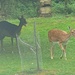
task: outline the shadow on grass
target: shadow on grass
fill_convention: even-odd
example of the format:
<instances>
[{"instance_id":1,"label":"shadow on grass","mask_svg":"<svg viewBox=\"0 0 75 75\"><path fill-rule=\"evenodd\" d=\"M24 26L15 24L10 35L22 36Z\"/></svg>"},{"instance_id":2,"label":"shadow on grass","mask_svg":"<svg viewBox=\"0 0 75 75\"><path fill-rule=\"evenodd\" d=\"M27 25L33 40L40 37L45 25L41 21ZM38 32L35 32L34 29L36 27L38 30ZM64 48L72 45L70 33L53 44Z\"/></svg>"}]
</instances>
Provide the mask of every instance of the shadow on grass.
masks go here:
<instances>
[{"instance_id":1,"label":"shadow on grass","mask_svg":"<svg viewBox=\"0 0 75 75\"><path fill-rule=\"evenodd\" d=\"M33 70L29 71L25 71L15 74L16 75L56 75L56 71L44 70L38 70L40 71L36 70L32 71Z\"/></svg>"}]
</instances>

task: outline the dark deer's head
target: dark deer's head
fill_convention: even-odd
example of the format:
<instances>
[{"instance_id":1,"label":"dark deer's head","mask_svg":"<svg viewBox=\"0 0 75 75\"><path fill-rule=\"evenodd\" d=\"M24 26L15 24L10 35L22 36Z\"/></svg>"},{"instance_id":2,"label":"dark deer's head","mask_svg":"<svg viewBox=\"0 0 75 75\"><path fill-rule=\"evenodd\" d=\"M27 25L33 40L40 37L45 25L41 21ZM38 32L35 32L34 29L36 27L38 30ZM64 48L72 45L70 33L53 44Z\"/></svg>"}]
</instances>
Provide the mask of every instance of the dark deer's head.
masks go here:
<instances>
[{"instance_id":1,"label":"dark deer's head","mask_svg":"<svg viewBox=\"0 0 75 75\"><path fill-rule=\"evenodd\" d=\"M20 21L20 25L22 25L26 26L27 23L25 17L24 19L23 15L19 18L18 18Z\"/></svg>"}]
</instances>

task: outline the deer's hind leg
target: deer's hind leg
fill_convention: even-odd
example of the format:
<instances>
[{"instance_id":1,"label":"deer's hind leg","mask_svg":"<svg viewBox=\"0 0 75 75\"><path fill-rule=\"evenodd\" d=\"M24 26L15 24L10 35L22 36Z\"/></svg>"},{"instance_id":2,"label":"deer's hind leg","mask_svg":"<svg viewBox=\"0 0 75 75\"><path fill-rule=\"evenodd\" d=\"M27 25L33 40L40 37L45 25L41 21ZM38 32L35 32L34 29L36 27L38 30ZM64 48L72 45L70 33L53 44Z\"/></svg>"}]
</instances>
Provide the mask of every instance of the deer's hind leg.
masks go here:
<instances>
[{"instance_id":1,"label":"deer's hind leg","mask_svg":"<svg viewBox=\"0 0 75 75\"><path fill-rule=\"evenodd\" d=\"M2 51L3 49L3 40L5 36L0 36L1 48Z\"/></svg>"},{"instance_id":2,"label":"deer's hind leg","mask_svg":"<svg viewBox=\"0 0 75 75\"><path fill-rule=\"evenodd\" d=\"M13 48L13 38L11 36L11 40L12 46Z\"/></svg>"},{"instance_id":3,"label":"deer's hind leg","mask_svg":"<svg viewBox=\"0 0 75 75\"><path fill-rule=\"evenodd\" d=\"M3 40L1 40L1 49L3 49Z\"/></svg>"},{"instance_id":4,"label":"deer's hind leg","mask_svg":"<svg viewBox=\"0 0 75 75\"><path fill-rule=\"evenodd\" d=\"M50 54L51 54L51 58L52 60L54 56L53 52L54 44L55 43L51 42Z\"/></svg>"}]
</instances>

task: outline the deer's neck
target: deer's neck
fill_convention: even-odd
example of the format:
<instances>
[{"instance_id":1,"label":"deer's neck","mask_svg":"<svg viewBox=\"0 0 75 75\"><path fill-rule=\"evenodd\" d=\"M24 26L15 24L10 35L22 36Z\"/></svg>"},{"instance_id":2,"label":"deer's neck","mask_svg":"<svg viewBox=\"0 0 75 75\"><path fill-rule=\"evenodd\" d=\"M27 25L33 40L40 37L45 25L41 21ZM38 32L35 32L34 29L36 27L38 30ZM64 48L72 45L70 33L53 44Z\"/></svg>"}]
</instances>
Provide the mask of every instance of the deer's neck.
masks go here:
<instances>
[{"instance_id":1,"label":"deer's neck","mask_svg":"<svg viewBox=\"0 0 75 75\"><path fill-rule=\"evenodd\" d=\"M68 40L71 36L71 32L70 31L67 35Z\"/></svg>"},{"instance_id":2,"label":"deer's neck","mask_svg":"<svg viewBox=\"0 0 75 75\"><path fill-rule=\"evenodd\" d=\"M17 29L17 34L20 34L20 32L22 28L22 24L19 24L18 28Z\"/></svg>"}]
</instances>

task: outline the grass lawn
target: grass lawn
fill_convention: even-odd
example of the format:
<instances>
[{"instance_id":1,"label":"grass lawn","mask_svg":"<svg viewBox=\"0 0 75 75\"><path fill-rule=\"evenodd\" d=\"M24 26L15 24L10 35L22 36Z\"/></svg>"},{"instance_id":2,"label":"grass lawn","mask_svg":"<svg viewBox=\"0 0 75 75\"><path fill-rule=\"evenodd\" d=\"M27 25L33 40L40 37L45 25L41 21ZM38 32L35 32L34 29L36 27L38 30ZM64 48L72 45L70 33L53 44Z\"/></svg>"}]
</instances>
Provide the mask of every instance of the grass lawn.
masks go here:
<instances>
[{"instance_id":1,"label":"grass lawn","mask_svg":"<svg viewBox=\"0 0 75 75\"><path fill-rule=\"evenodd\" d=\"M57 44L56 43L56 47L54 49L54 58L52 61L50 58L50 44L48 40L48 31L51 29L57 28L58 29L64 30L68 32L69 32L68 26L72 27L70 28L75 28L75 17L67 17L69 18L63 17L53 17L51 18L28 18L27 21L28 22L27 26L22 28L21 34L20 37L23 41L24 42L25 42L31 45L32 46L34 46L34 30L33 26L35 21L36 23L36 29L40 42L41 50L39 54L39 60L43 70L48 71L48 73L47 74L43 72L44 73L40 73L36 75L75 75L75 41L74 43L75 39L74 37L71 37L67 45L67 51L66 49L67 55L67 59L68 59L67 61L63 59L60 59L61 51L61 50ZM11 42L9 37L6 37L4 40L4 50L1 50L0 48L0 75L23 75L19 73L23 70L26 71L31 70L35 68L36 68L36 57L35 52L34 54L32 50L30 50L30 47L27 46L21 43L23 42L19 41L20 51L22 56L20 56L19 51L18 49L17 51L15 40L14 41L14 47L12 50ZM12 23L14 23L18 25L18 20L7 20L10 21ZM27 75L35 75L32 73L30 74L24 74ZM42 61L41 59L42 56Z\"/></svg>"}]
</instances>

